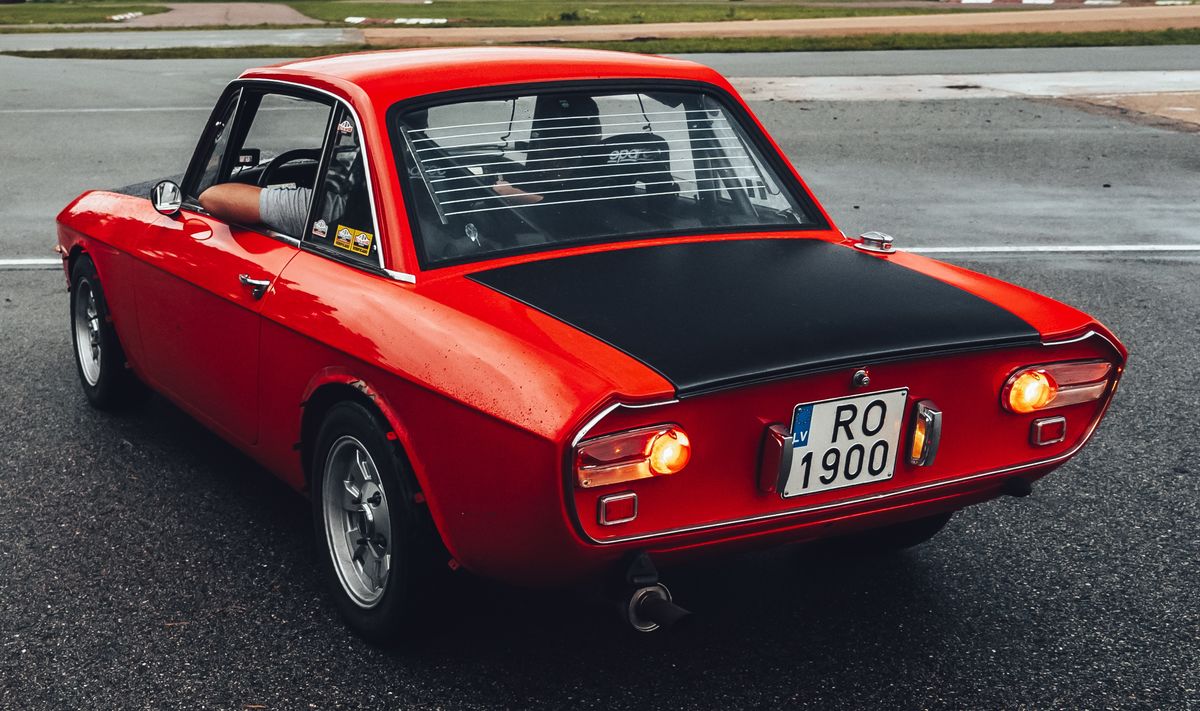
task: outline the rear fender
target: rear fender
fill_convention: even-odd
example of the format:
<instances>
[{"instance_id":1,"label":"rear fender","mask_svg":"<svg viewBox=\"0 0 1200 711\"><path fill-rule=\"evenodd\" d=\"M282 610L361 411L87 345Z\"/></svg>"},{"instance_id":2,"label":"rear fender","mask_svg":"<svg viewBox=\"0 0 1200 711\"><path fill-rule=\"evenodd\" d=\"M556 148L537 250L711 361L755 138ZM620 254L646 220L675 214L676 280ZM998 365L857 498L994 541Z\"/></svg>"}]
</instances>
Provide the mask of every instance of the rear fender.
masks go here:
<instances>
[{"instance_id":1,"label":"rear fender","mask_svg":"<svg viewBox=\"0 0 1200 711\"><path fill-rule=\"evenodd\" d=\"M385 435L388 440L397 442L415 477L418 488L422 493L429 492L427 469L421 460L417 448L413 446L411 435L397 411L382 394L365 379L342 366L332 366L323 369L314 375L305 389L301 405L296 431L301 433L302 439L300 443L303 466L304 488L308 488L310 453L307 449L312 443L304 441L306 432L314 434L319 422L311 422L306 419L306 408L324 387L337 386L351 389L371 404L384 419L389 429ZM425 501L442 541L449 547L449 538L443 534L446 529L444 517L433 497L425 493ZM300 482L291 482L296 486Z\"/></svg>"}]
</instances>

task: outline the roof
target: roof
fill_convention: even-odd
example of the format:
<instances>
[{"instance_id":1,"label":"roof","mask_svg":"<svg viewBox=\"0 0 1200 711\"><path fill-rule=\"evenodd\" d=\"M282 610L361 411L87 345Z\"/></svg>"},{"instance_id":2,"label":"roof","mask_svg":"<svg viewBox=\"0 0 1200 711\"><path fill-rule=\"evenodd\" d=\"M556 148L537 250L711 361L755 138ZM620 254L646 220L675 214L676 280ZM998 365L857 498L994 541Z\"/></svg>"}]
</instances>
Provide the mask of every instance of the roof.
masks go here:
<instances>
[{"instance_id":1,"label":"roof","mask_svg":"<svg viewBox=\"0 0 1200 711\"><path fill-rule=\"evenodd\" d=\"M693 62L662 57L610 51L538 47L464 47L375 51L308 59L248 70L242 78L272 78L338 86L348 91L351 85L364 91L376 104L387 105L399 100L427 94L473 87L552 81L637 78L694 80L728 86L715 70Z\"/></svg>"}]
</instances>

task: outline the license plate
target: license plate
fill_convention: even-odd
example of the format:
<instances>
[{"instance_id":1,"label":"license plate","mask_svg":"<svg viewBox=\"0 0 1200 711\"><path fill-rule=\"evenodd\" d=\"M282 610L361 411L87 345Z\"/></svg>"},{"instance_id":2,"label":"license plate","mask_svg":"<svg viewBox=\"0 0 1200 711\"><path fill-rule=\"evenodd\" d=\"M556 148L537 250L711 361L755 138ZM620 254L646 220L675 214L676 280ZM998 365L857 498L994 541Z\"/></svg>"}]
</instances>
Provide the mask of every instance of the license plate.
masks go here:
<instances>
[{"instance_id":1,"label":"license plate","mask_svg":"<svg viewBox=\"0 0 1200 711\"><path fill-rule=\"evenodd\" d=\"M889 480L894 474L907 395L907 388L796 405L792 423L793 449L790 467L784 475L780 490L784 498Z\"/></svg>"}]
</instances>

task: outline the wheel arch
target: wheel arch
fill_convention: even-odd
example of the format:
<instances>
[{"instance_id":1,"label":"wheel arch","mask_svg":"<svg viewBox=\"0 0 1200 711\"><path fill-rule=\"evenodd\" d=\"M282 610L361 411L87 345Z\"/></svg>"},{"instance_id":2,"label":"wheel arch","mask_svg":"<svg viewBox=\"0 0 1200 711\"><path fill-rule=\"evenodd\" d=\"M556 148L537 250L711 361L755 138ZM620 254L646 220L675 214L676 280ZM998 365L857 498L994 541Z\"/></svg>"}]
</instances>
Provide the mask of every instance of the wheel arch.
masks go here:
<instances>
[{"instance_id":1,"label":"wheel arch","mask_svg":"<svg viewBox=\"0 0 1200 711\"><path fill-rule=\"evenodd\" d=\"M412 476L418 492L423 498L436 532L443 546L454 556L444 532L443 519L428 495L429 489L427 476L415 457L409 433L396 412L378 390L374 388L364 379L343 368L335 367L322 370L310 381L301 404L302 409L298 443L305 489L311 493L311 472L317 433L327 413L337 404L343 402L355 402L363 406L380 418L387 428L384 437L393 444Z\"/></svg>"},{"instance_id":2,"label":"wheel arch","mask_svg":"<svg viewBox=\"0 0 1200 711\"><path fill-rule=\"evenodd\" d=\"M82 256L90 256L84 247L81 242L76 242L69 250L66 257L66 270L68 286L68 291L73 290L74 285L72 282L71 277L76 264ZM96 260L92 260L94 268ZM97 267L97 275L100 271Z\"/></svg>"}]
</instances>

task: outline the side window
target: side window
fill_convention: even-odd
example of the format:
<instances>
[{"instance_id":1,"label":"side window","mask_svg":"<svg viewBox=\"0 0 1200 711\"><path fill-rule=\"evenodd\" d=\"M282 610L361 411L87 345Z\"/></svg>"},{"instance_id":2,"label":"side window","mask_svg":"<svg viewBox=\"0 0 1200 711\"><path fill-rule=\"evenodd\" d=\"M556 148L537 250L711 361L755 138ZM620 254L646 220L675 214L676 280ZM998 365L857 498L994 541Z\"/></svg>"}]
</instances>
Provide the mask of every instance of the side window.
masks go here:
<instances>
[{"instance_id":1,"label":"side window","mask_svg":"<svg viewBox=\"0 0 1200 711\"><path fill-rule=\"evenodd\" d=\"M203 159L201 172L195 187L191 192L191 197L196 197L206 189L219 182L223 182L221 172L222 162L228 145L237 106L241 95L240 91L232 96L218 114L215 123L212 128L214 132L206 146L200 150L207 150L207 154Z\"/></svg>"},{"instance_id":2,"label":"side window","mask_svg":"<svg viewBox=\"0 0 1200 711\"><path fill-rule=\"evenodd\" d=\"M318 154L323 145L330 109L328 105L307 99L280 94L264 94L258 99L252 122L242 144L242 152L255 151L258 162L265 163L285 153L307 150Z\"/></svg>"},{"instance_id":3,"label":"side window","mask_svg":"<svg viewBox=\"0 0 1200 711\"><path fill-rule=\"evenodd\" d=\"M228 180L263 187L259 200L260 217L263 224L276 232L297 238L303 234L314 190L318 181L319 166L332 110L331 106L323 102L277 93L249 94L244 104L245 119L239 122L238 132L243 138L236 142L236 166Z\"/></svg>"},{"instance_id":4,"label":"side window","mask_svg":"<svg viewBox=\"0 0 1200 711\"><path fill-rule=\"evenodd\" d=\"M378 243L366 174L365 157L357 126L347 110L341 107L335 118L334 140L327 170L324 176L321 201L305 239L358 262L374 266L378 265Z\"/></svg>"}]
</instances>

